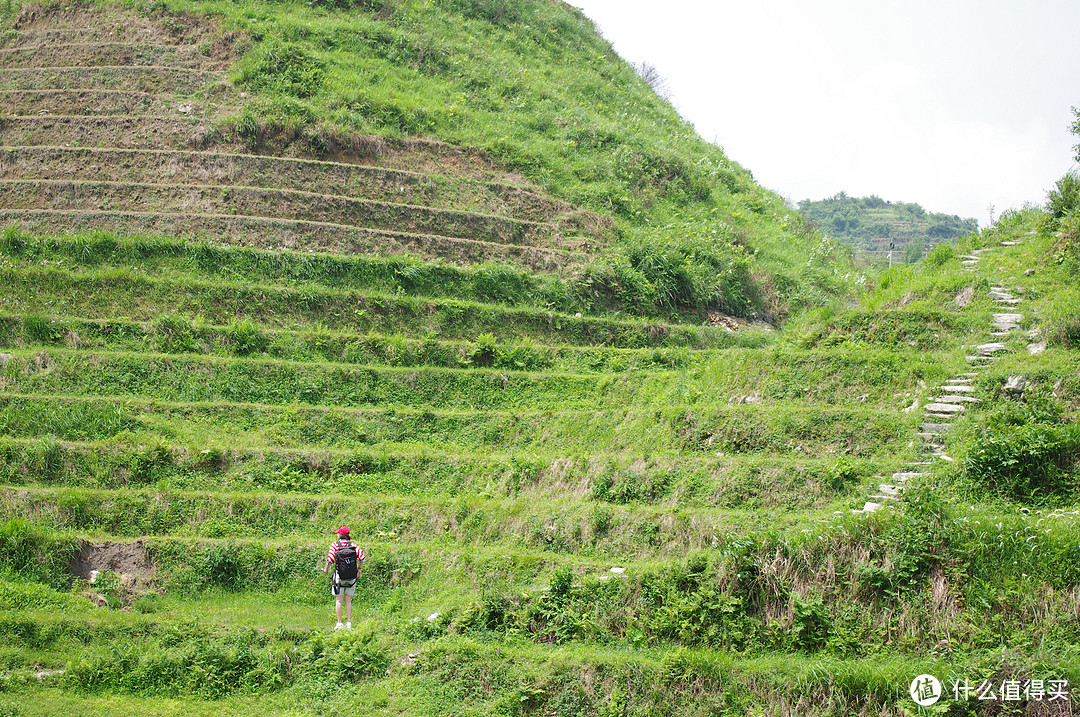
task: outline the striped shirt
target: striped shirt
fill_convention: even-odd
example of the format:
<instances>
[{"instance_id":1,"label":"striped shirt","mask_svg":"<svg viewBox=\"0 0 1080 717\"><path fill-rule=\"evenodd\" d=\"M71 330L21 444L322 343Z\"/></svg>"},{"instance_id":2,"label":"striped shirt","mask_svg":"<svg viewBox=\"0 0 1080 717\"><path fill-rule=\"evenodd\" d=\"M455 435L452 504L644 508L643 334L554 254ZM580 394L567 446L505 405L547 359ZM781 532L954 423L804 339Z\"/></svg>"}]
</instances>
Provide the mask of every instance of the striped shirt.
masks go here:
<instances>
[{"instance_id":1,"label":"striped shirt","mask_svg":"<svg viewBox=\"0 0 1080 717\"><path fill-rule=\"evenodd\" d=\"M336 541L330 546L326 560L326 564L336 563L336 555L339 548L344 545L351 545L357 549L357 559L358 569L365 559L364 551L348 540L342 539L337 541Z\"/></svg>"}]
</instances>

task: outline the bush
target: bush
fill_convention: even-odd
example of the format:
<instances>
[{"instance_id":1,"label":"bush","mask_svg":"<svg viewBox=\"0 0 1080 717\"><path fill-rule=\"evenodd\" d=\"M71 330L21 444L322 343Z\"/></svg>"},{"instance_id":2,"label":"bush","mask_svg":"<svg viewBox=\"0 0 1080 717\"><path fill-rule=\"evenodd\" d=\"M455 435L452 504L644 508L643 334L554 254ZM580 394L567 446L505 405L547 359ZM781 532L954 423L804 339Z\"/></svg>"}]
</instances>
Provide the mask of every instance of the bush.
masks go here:
<instances>
[{"instance_id":1,"label":"bush","mask_svg":"<svg viewBox=\"0 0 1080 717\"><path fill-rule=\"evenodd\" d=\"M271 341L269 336L263 333L257 324L248 319L244 319L230 325L226 330L226 334L232 341L235 353L240 356L246 356L265 353L269 347Z\"/></svg>"},{"instance_id":2,"label":"bush","mask_svg":"<svg viewBox=\"0 0 1080 717\"><path fill-rule=\"evenodd\" d=\"M1071 214L1080 210L1080 172L1073 171L1062 177L1048 194L1046 208L1053 220L1060 220Z\"/></svg>"},{"instance_id":3,"label":"bush","mask_svg":"<svg viewBox=\"0 0 1080 717\"><path fill-rule=\"evenodd\" d=\"M941 242L928 252L924 260L926 264L932 267L941 267L956 256L955 249L952 244L945 242Z\"/></svg>"},{"instance_id":4,"label":"bush","mask_svg":"<svg viewBox=\"0 0 1080 717\"><path fill-rule=\"evenodd\" d=\"M254 89L276 94L283 94L301 98L311 97L321 90L325 81L326 69L325 63L305 47L297 43L277 41L269 41L259 44L243 62L241 70L241 82L247 83Z\"/></svg>"},{"instance_id":5,"label":"bush","mask_svg":"<svg viewBox=\"0 0 1080 717\"><path fill-rule=\"evenodd\" d=\"M1021 425L1004 425L990 428L977 437L964 465L965 474L997 495L1021 502L1041 502L1070 498L1075 494L1077 486L1076 466L1080 448L1080 425L1063 426L1041 423Z\"/></svg>"},{"instance_id":6,"label":"bush","mask_svg":"<svg viewBox=\"0 0 1080 717\"><path fill-rule=\"evenodd\" d=\"M69 563L77 548L76 541L50 538L25 519L13 518L0 526L0 562L21 576L57 588L65 588L72 582L68 570Z\"/></svg>"}]
</instances>

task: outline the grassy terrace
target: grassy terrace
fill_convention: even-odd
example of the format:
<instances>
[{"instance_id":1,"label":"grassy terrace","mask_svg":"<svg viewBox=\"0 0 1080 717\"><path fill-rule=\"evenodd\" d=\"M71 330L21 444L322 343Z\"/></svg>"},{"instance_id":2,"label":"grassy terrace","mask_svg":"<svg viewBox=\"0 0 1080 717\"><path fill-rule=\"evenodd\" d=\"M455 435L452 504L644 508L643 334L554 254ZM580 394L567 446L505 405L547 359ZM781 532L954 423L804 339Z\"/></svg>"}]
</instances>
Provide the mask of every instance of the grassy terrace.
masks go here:
<instances>
[{"instance_id":1,"label":"grassy terrace","mask_svg":"<svg viewBox=\"0 0 1080 717\"><path fill-rule=\"evenodd\" d=\"M1075 236L1038 209L1009 214L994 227L933 251L925 262L871 276L688 126L634 74L578 11L560 3L508 0L272 3L169 0L149 6L70 2L12 8L0 44L0 556L0 717L46 714L533 715L911 714L906 687L916 674L1080 682L1080 552L1077 535L1077 266ZM1020 328L971 383L972 402L941 441L951 461L925 453L923 406L962 371L999 311L991 288L1022 292ZM346 522L368 553L351 630L334 631L326 580L318 570L333 528ZM852 513L898 472L910 474L899 498L875 513ZM1002 388L1016 374L1027 381L1019 398ZM984 248L992 252L965 272L965 257ZM972 702L951 712L997 714Z\"/></svg>"}]
</instances>

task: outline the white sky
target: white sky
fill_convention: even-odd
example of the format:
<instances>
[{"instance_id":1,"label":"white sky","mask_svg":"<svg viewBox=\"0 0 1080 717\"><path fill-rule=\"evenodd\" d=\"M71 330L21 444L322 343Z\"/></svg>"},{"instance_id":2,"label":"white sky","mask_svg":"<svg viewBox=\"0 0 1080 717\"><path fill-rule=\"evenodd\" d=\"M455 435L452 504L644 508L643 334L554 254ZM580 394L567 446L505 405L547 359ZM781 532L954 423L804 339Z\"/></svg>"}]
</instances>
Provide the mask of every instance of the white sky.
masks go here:
<instances>
[{"instance_id":1,"label":"white sky","mask_svg":"<svg viewBox=\"0 0 1080 717\"><path fill-rule=\"evenodd\" d=\"M853 196L877 195L889 201L917 202L929 211L962 215L989 224L991 203L996 216L1027 201L1042 205L1052 185L1073 166L1072 106L1080 106L1080 54L1075 36L1080 25L1080 2L1073 0L838 0L568 0L587 14L625 60L652 63L667 80L674 105L702 137L723 147L727 155L751 171L760 183L792 201L827 198L842 190Z\"/></svg>"}]
</instances>

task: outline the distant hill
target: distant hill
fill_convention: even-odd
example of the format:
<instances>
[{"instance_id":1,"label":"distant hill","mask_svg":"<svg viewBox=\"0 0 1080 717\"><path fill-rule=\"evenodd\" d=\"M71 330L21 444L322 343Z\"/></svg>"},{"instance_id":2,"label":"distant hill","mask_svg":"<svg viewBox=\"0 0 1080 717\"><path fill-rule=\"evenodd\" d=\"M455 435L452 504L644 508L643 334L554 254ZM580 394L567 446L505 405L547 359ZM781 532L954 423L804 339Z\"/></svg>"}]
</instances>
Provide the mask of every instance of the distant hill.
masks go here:
<instances>
[{"instance_id":1,"label":"distant hill","mask_svg":"<svg viewBox=\"0 0 1080 717\"><path fill-rule=\"evenodd\" d=\"M884 258L892 245L895 260L915 262L927 251L943 241L953 241L977 229L976 219L928 212L917 203L891 202L874 195L863 198L850 197L843 191L830 198L816 201L807 199L800 202L798 208L801 214L824 232L851 245L862 252Z\"/></svg>"}]
</instances>

